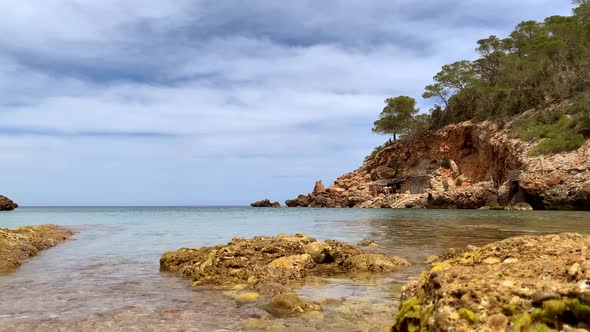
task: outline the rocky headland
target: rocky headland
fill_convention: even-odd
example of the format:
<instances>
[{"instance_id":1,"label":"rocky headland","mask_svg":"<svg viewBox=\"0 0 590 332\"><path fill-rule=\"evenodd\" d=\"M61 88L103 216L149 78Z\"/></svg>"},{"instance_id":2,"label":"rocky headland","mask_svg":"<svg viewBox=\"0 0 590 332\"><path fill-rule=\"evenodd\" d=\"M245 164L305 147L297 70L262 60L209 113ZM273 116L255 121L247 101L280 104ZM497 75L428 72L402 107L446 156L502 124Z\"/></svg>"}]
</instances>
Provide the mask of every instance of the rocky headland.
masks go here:
<instances>
[{"instance_id":1,"label":"rocky headland","mask_svg":"<svg viewBox=\"0 0 590 332\"><path fill-rule=\"evenodd\" d=\"M321 181L317 182L312 193L285 202L288 207L344 207L367 208L445 208L476 209L480 208L525 210L530 209L563 209L590 210L590 139L576 150L548 155L533 156L532 152L538 143L525 141L512 136L510 123L504 126L488 121L479 123L467 121L424 134L418 138L408 138L388 144L368 158L360 169L341 176L326 189Z\"/></svg>"},{"instance_id":2,"label":"rocky headland","mask_svg":"<svg viewBox=\"0 0 590 332\"><path fill-rule=\"evenodd\" d=\"M38 254L39 251L53 247L72 237L73 232L69 230L56 225L41 225L39 226L29 226L10 229L6 228L0 228L0 272L6 272L14 269L20 266L23 261Z\"/></svg>"},{"instance_id":3,"label":"rocky headland","mask_svg":"<svg viewBox=\"0 0 590 332\"><path fill-rule=\"evenodd\" d=\"M308 277L314 276L325 277L344 275L351 273L381 273L394 271L410 264L404 259L384 253L369 250L334 240L318 241L304 234L287 235L281 234L275 237L259 236L249 239L235 238L226 245L193 249L185 248L163 254L160 260L161 271L171 271L191 280L194 286L212 286L236 291L235 300L239 303L263 302L269 313L278 317L295 315L311 311L321 311L321 305L300 299L293 290L303 285Z\"/></svg>"},{"instance_id":4,"label":"rocky headland","mask_svg":"<svg viewBox=\"0 0 590 332\"><path fill-rule=\"evenodd\" d=\"M586 331L590 329L590 235L561 234L542 236L521 236L489 244L479 248L473 246L463 250L451 249L439 256L429 258L432 266L420 275L419 279L406 285L402 293L402 301L391 331Z\"/></svg>"},{"instance_id":5,"label":"rocky headland","mask_svg":"<svg viewBox=\"0 0 590 332\"><path fill-rule=\"evenodd\" d=\"M15 209L18 208L18 204L17 204L7 197L2 195L0 195L0 211L10 211Z\"/></svg>"}]
</instances>

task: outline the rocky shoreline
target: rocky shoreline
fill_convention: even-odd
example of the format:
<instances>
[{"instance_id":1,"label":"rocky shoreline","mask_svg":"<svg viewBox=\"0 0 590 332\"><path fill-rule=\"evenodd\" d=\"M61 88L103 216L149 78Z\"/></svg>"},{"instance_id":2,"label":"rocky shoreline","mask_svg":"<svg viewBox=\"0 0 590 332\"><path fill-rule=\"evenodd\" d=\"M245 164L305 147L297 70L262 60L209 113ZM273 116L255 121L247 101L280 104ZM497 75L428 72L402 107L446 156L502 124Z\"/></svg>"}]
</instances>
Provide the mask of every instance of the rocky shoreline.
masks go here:
<instances>
[{"instance_id":1,"label":"rocky shoreline","mask_svg":"<svg viewBox=\"0 0 590 332\"><path fill-rule=\"evenodd\" d=\"M375 241L365 240L355 245L333 240L320 241L299 232L295 235L259 236L250 239L234 238L228 244L193 249L186 248L164 253L160 259L160 269L190 280L193 286L221 292L239 307L244 306L258 309L266 315L248 318L236 323L244 330L265 330L285 327L284 320L299 317L315 319L335 310L347 310L343 300L326 298L322 299L300 297L298 289L322 278L356 278L363 275L372 275L381 278L396 272L416 274L417 279L409 282L403 287L397 313L393 305L380 309L384 315L391 314L384 323L389 325L388 331L590 331L590 236L572 233L513 237L478 247L450 248L436 256L425 258L428 266L419 276L410 268L411 264L402 258L385 253ZM11 271L41 250L52 247L68 239L74 234L70 231L54 224L0 230L0 272ZM377 310L378 306L368 305L358 310ZM360 317L349 317L353 324Z\"/></svg>"},{"instance_id":2,"label":"rocky shoreline","mask_svg":"<svg viewBox=\"0 0 590 332\"><path fill-rule=\"evenodd\" d=\"M316 182L313 192L285 202L288 207L410 208L487 209L590 210L590 139L577 150L550 155L531 156L535 144L514 138L510 134L510 126L499 127L491 122L476 123L468 121L430 132L419 138L393 142L367 159L360 169L341 176L326 189L321 181Z\"/></svg>"},{"instance_id":3,"label":"rocky shoreline","mask_svg":"<svg viewBox=\"0 0 590 332\"><path fill-rule=\"evenodd\" d=\"M430 257L431 267L422 273L419 279L406 285L403 291L401 305L391 331L590 331L590 236L577 234L561 234L542 236L521 236L489 244L480 248L472 247L462 250L451 249L437 257Z\"/></svg>"},{"instance_id":4,"label":"rocky shoreline","mask_svg":"<svg viewBox=\"0 0 590 332\"><path fill-rule=\"evenodd\" d=\"M449 249L438 256L427 257L430 267L403 288L400 307L388 331L396 332L407 331L585 331L590 329L590 236L570 233L555 235L514 237L479 247L469 246L463 249ZM163 254L160 261L161 270L173 272L192 281L194 285L225 288L238 304L255 304L277 318L323 311L322 303L303 300L294 292L311 276L327 277L365 272L392 272L411 264L401 258L332 240L320 242L304 234L289 235L281 234L275 237L256 237L248 240L237 238L225 245L195 249L184 248ZM264 329L271 325L267 319L251 319L244 322L243 328ZM364 241L358 245L375 249L379 246L371 241Z\"/></svg>"},{"instance_id":5,"label":"rocky shoreline","mask_svg":"<svg viewBox=\"0 0 590 332\"><path fill-rule=\"evenodd\" d=\"M53 247L65 241L73 236L73 232L69 230L56 225L41 225L39 226L28 226L10 229L8 228L0 228L0 273L13 270L20 266L25 260L36 255L42 250Z\"/></svg>"}]
</instances>

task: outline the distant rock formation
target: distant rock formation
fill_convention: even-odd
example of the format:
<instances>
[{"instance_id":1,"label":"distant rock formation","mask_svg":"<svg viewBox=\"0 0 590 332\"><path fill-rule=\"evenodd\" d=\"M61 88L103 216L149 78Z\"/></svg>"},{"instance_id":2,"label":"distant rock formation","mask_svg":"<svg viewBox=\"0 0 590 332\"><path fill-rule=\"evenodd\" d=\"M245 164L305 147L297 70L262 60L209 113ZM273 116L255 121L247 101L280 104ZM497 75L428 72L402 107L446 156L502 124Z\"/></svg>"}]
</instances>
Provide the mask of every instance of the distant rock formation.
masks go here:
<instances>
[{"instance_id":1,"label":"distant rock formation","mask_svg":"<svg viewBox=\"0 0 590 332\"><path fill-rule=\"evenodd\" d=\"M0 211L10 211L15 209L18 208L18 204L17 204L8 198L2 195L0 195Z\"/></svg>"},{"instance_id":2,"label":"distant rock formation","mask_svg":"<svg viewBox=\"0 0 590 332\"><path fill-rule=\"evenodd\" d=\"M526 203L535 209L563 209L590 210L590 139L577 150L550 155L530 156L535 144L510 137L510 126L501 127L491 122L476 123L468 121L426 133L423 137L394 142L366 161L360 169L339 177L333 184L325 189L321 181L316 182L313 192L285 202L288 207L344 207L367 208L446 208L475 209L486 207L494 209L515 207L520 203Z\"/></svg>"},{"instance_id":3,"label":"distant rock formation","mask_svg":"<svg viewBox=\"0 0 590 332\"><path fill-rule=\"evenodd\" d=\"M281 206L282 205L278 202L276 202L272 203L269 199L266 199L259 201L249 204L253 207L265 207L280 208Z\"/></svg>"}]
</instances>

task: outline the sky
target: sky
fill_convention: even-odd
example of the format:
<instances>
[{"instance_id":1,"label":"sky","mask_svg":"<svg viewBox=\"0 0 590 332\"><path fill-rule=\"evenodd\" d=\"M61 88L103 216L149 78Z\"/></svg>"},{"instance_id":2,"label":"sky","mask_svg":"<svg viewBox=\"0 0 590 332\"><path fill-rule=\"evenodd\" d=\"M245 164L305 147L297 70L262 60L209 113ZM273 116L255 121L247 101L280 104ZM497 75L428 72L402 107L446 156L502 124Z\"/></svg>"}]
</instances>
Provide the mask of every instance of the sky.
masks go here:
<instances>
[{"instance_id":1,"label":"sky","mask_svg":"<svg viewBox=\"0 0 590 332\"><path fill-rule=\"evenodd\" d=\"M281 201L311 191L316 180L329 184L340 175L358 168L366 155L387 138L371 134L372 124L382 109L384 98L400 95L418 97L442 65L458 60L475 58L475 42L490 35L506 36L519 21L571 14L570 0L423 0L300 0L296 1L252 0L69 0L16 1L0 0L0 132L0 192L23 206L72 205L243 205L262 198ZM428 111L429 102L419 99L421 110Z\"/></svg>"}]
</instances>

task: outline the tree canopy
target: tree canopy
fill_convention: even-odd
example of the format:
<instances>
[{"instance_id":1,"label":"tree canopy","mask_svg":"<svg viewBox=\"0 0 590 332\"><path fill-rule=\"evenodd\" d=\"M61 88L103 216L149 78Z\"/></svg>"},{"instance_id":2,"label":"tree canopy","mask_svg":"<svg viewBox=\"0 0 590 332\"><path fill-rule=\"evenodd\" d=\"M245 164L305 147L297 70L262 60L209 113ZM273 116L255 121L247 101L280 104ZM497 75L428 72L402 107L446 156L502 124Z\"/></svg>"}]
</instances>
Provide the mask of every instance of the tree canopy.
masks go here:
<instances>
[{"instance_id":1,"label":"tree canopy","mask_svg":"<svg viewBox=\"0 0 590 332\"><path fill-rule=\"evenodd\" d=\"M478 41L476 51L480 57L473 61L463 60L442 66L441 71L433 77L433 83L426 86L422 98L433 100L436 104L429 115L417 117L416 101L412 97L402 96L385 100L387 104L372 130L377 133L399 135L407 135L416 130L436 129L449 124L469 120L500 120L532 109L543 110L565 99L574 105L566 111L573 124L565 126L587 137L590 125L579 125L590 123L590 47L590 0L573 0L576 5L572 16L553 16L546 18L543 22L525 21L517 25L509 37L501 39L494 35Z\"/></svg>"},{"instance_id":2,"label":"tree canopy","mask_svg":"<svg viewBox=\"0 0 590 332\"><path fill-rule=\"evenodd\" d=\"M415 121L413 117L420 111L416 108L416 99L406 96L400 96L395 98L389 98L384 101L386 105L380 115L378 120L374 122L373 132L380 134L392 135L395 140L398 135L402 135L408 132L412 127Z\"/></svg>"}]
</instances>

